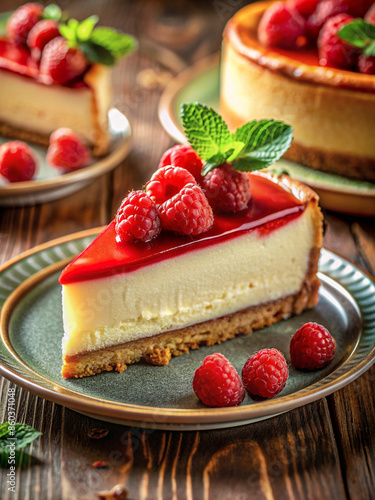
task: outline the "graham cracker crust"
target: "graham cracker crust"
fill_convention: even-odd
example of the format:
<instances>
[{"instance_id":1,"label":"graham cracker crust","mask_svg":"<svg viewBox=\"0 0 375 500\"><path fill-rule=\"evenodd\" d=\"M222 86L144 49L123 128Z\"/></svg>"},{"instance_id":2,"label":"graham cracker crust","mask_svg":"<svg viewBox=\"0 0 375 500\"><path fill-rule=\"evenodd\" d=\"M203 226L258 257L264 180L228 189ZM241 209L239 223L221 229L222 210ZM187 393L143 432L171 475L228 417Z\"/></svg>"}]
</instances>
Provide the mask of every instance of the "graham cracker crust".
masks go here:
<instances>
[{"instance_id":1,"label":"graham cracker crust","mask_svg":"<svg viewBox=\"0 0 375 500\"><path fill-rule=\"evenodd\" d=\"M318 301L318 291L320 283L316 275L316 268L319 249L313 249L310 261L311 265L302 288L297 294L249 308L236 313L181 329L162 333L152 337L137 340L91 352L82 353L72 356L65 356L61 375L65 378L79 378L94 375L104 371L114 371L123 372L129 364L135 363L143 359L150 364L159 365L167 365L172 357L187 353L192 349L217 344L241 334L247 335L258 329L271 325L294 314L298 316L303 310L315 306Z\"/></svg>"}]
</instances>

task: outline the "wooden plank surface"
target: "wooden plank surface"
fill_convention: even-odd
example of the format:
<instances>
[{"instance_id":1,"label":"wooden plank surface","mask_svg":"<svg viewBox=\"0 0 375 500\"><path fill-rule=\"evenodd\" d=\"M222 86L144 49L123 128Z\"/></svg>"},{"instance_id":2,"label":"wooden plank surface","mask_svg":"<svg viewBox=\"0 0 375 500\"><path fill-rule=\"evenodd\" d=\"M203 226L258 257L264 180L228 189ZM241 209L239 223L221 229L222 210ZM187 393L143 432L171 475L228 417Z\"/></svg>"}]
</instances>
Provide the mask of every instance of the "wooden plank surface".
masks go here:
<instances>
[{"instance_id":1,"label":"wooden plank surface","mask_svg":"<svg viewBox=\"0 0 375 500\"><path fill-rule=\"evenodd\" d=\"M17 471L17 491L14 495L6 490L6 470L0 470L0 499L47 499L82 500L95 498L95 493L122 482L129 489L129 499L289 499L375 499L374 447L375 433L374 390L375 367L358 380L329 397L266 421L227 430L179 433L131 428L100 422L34 396L17 387L17 420L29 424L42 431L42 436L30 452L39 458L39 463L24 471ZM157 106L162 86L146 84L150 76L161 75L166 79L185 66L219 49L222 29L225 22L245 1L233 0L207 2L169 1L82 0L71 2L65 0L59 3L79 20L96 11L104 23L135 34L141 40L141 50L115 69L115 105L129 116L134 130L134 146L128 158L114 171L93 182L90 186L64 199L46 204L22 208L0 209L0 263L35 245L56 237L109 222L129 189L141 187L156 167L162 152L172 144L157 120ZM326 217L328 224L324 245L347 257L371 272L375 272L375 237L373 221L340 216L330 213ZM0 420L6 420L6 391L14 385L1 378ZM100 440L89 439L88 434L93 427L108 428L108 436ZM22 3L11 0L1 0L1 10L8 10ZM91 465L97 460L107 462L108 468L98 470ZM185 40L178 40L181 26L188 27ZM156 44L174 51L174 55L154 48Z\"/></svg>"}]
</instances>

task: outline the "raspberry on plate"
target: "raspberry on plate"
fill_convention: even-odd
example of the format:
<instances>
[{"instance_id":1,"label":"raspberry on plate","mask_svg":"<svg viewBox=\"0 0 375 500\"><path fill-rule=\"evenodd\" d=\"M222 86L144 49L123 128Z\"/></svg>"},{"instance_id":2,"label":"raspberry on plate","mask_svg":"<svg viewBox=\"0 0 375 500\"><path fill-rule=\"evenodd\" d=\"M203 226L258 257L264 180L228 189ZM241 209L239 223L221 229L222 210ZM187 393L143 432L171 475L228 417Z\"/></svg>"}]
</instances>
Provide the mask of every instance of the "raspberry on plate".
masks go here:
<instances>
[{"instance_id":1,"label":"raspberry on plate","mask_svg":"<svg viewBox=\"0 0 375 500\"><path fill-rule=\"evenodd\" d=\"M375 74L375 58L374 56L370 56L363 54L361 54L358 59L358 69L360 73L367 74L371 74L371 75Z\"/></svg>"},{"instance_id":2,"label":"raspberry on plate","mask_svg":"<svg viewBox=\"0 0 375 500\"><path fill-rule=\"evenodd\" d=\"M305 18L307 18L313 14L316 9L319 2L319 0L288 0L287 4L290 8L295 9Z\"/></svg>"},{"instance_id":3,"label":"raspberry on plate","mask_svg":"<svg viewBox=\"0 0 375 500\"><path fill-rule=\"evenodd\" d=\"M45 19L38 22L30 31L27 38L27 44L31 50L33 59L39 60L42 52L47 43L53 39L60 36L58 25L54 20L49 19Z\"/></svg>"},{"instance_id":4,"label":"raspberry on plate","mask_svg":"<svg viewBox=\"0 0 375 500\"><path fill-rule=\"evenodd\" d=\"M351 70L356 64L358 55L357 50L338 37L337 33L344 25L353 20L353 18L346 14L339 14L327 20L321 31L318 40L318 48L319 62L321 66L329 66Z\"/></svg>"},{"instance_id":5,"label":"raspberry on plate","mask_svg":"<svg viewBox=\"0 0 375 500\"><path fill-rule=\"evenodd\" d=\"M250 357L245 364L242 371L242 379L245 387L248 393L253 396L258 396L264 398L270 398L280 393L285 386L289 375L287 363L282 353L274 348L269 349L262 349Z\"/></svg>"},{"instance_id":6,"label":"raspberry on plate","mask_svg":"<svg viewBox=\"0 0 375 500\"><path fill-rule=\"evenodd\" d=\"M66 39L59 36L48 42L43 51L40 64L40 73L46 83L55 83L64 84L69 82L82 75L88 66L88 61L81 50L69 47Z\"/></svg>"},{"instance_id":7,"label":"raspberry on plate","mask_svg":"<svg viewBox=\"0 0 375 500\"><path fill-rule=\"evenodd\" d=\"M29 181L34 177L36 169L36 160L31 150L27 144L20 141L10 141L0 146L0 174L11 182L16 182Z\"/></svg>"},{"instance_id":8,"label":"raspberry on plate","mask_svg":"<svg viewBox=\"0 0 375 500\"><path fill-rule=\"evenodd\" d=\"M267 47L277 47L289 49L298 48L306 44L305 31L305 20L296 9L292 8L287 4L280 2L276 2L269 7L265 12L259 24L258 31L258 36L261 43Z\"/></svg>"},{"instance_id":9,"label":"raspberry on plate","mask_svg":"<svg viewBox=\"0 0 375 500\"><path fill-rule=\"evenodd\" d=\"M198 398L207 406L216 407L227 407L239 405L243 400L245 395L245 391L240 377L234 367L225 356L219 353L215 353L206 357L203 363L195 372L193 383L193 389Z\"/></svg>"},{"instance_id":10,"label":"raspberry on plate","mask_svg":"<svg viewBox=\"0 0 375 500\"><path fill-rule=\"evenodd\" d=\"M311 322L302 326L294 335L291 341L290 346L291 363L295 368L313 370L321 368L330 363L334 357L336 346L335 341L327 329L321 325Z\"/></svg>"},{"instance_id":11,"label":"raspberry on plate","mask_svg":"<svg viewBox=\"0 0 375 500\"><path fill-rule=\"evenodd\" d=\"M145 242L149 241L160 233L161 229L161 223L156 206L148 195L143 190L130 192L126 198L122 202L116 214L116 225L115 227L117 235L120 241L136 240L140 240Z\"/></svg>"},{"instance_id":12,"label":"raspberry on plate","mask_svg":"<svg viewBox=\"0 0 375 500\"><path fill-rule=\"evenodd\" d=\"M19 45L26 43L27 37L30 31L33 27L41 18L43 14L43 6L37 3L28 3L15 10L9 19L6 26L6 32L8 39L12 41L14 44Z\"/></svg>"},{"instance_id":13,"label":"raspberry on plate","mask_svg":"<svg viewBox=\"0 0 375 500\"><path fill-rule=\"evenodd\" d=\"M71 172L79 169L85 166L90 162L91 156L89 149L78 135L72 130L68 128L60 128L53 132L50 137L50 143L47 154L47 159L48 163L60 169L65 172Z\"/></svg>"},{"instance_id":14,"label":"raspberry on plate","mask_svg":"<svg viewBox=\"0 0 375 500\"><path fill-rule=\"evenodd\" d=\"M225 212L236 212L246 208L251 198L250 187L248 177L245 173L234 170L228 163L212 170L203 178L202 185L208 200L213 210Z\"/></svg>"},{"instance_id":15,"label":"raspberry on plate","mask_svg":"<svg viewBox=\"0 0 375 500\"><path fill-rule=\"evenodd\" d=\"M201 169L202 171L203 162L191 146L187 145L176 145L166 151L162 157L159 164L159 168L170 165L176 166L184 168L190 172L198 183L202 182Z\"/></svg>"}]
</instances>

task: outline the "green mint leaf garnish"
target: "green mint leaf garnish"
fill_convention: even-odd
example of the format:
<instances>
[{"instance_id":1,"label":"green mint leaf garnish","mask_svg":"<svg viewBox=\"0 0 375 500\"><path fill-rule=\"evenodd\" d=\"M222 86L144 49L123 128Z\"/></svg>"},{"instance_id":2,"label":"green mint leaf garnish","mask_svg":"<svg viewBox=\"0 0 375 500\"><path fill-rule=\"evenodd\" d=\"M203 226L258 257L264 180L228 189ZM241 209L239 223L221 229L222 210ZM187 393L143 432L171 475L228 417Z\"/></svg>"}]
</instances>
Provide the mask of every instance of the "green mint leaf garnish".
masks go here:
<instances>
[{"instance_id":1,"label":"green mint leaf garnish","mask_svg":"<svg viewBox=\"0 0 375 500\"><path fill-rule=\"evenodd\" d=\"M108 50L103 47L92 42L83 42L79 44L80 48L88 59L92 62L110 66L115 63L115 59L113 55Z\"/></svg>"},{"instance_id":2,"label":"green mint leaf garnish","mask_svg":"<svg viewBox=\"0 0 375 500\"><path fill-rule=\"evenodd\" d=\"M7 23L13 12L14 11L7 11L9 12L0 13L0 36L6 36L6 27Z\"/></svg>"},{"instance_id":3,"label":"green mint leaf garnish","mask_svg":"<svg viewBox=\"0 0 375 500\"><path fill-rule=\"evenodd\" d=\"M89 40L92 34L93 30L95 26L98 22L99 21L99 17L97 15L93 15L83 21L78 25L76 30L77 40L79 40L79 42L85 42Z\"/></svg>"},{"instance_id":4,"label":"green mint leaf garnish","mask_svg":"<svg viewBox=\"0 0 375 500\"><path fill-rule=\"evenodd\" d=\"M362 52L367 55L375 55L375 49L374 45L375 39L375 26L367 22L363 19L356 19L342 27L338 32L338 36L345 41L351 45L358 48L362 49Z\"/></svg>"},{"instance_id":5,"label":"green mint leaf garnish","mask_svg":"<svg viewBox=\"0 0 375 500\"><path fill-rule=\"evenodd\" d=\"M25 448L41 435L42 433L25 424L16 423L13 427L10 423L6 422L0 425L0 467L9 467L9 465L20 466L25 466L35 461L35 458L22 451Z\"/></svg>"},{"instance_id":6,"label":"green mint leaf garnish","mask_svg":"<svg viewBox=\"0 0 375 500\"><path fill-rule=\"evenodd\" d=\"M50 4L44 8L43 14L43 18L45 19L49 19L57 21L60 21L62 17L62 12L59 6L54 4Z\"/></svg>"},{"instance_id":7,"label":"green mint leaf garnish","mask_svg":"<svg viewBox=\"0 0 375 500\"><path fill-rule=\"evenodd\" d=\"M132 51L136 48L137 44L135 39L131 36L117 31L107 27L98 27L93 31L90 41L108 50L113 56L115 60L119 59Z\"/></svg>"},{"instance_id":8,"label":"green mint leaf garnish","mask_svg":"<svg viewBox=\"0 0 375 500\"><path fill-rule=\"evenodd\" d=\"M221 116L212 109L204 105L191 103L187 104L183 104L181 110L181 117L185 132L191 145L200 157L208 162L218 165L225 153L229 149L232 142L230 131Z\"/></svg>"},{"instance_id":9,"label":"green mint leaf garnish","mask_svg":"<svg viewBox=\"0 0 375 500\"><path fill-rule=\"evenodd\" d=\"M276 162L289 149L293 136L293 131L291 127L281 122L270 120L253 121L244 125L231 134L222 117L211 108L199 103L193 104L182 104L181 116L186 135L191 145L196 152L205 162L202 171L202 175L206 175L210 171L226 162L231 162L234 169L241 171L251 171L265 168Z\"/></svg>"}]
</instances>

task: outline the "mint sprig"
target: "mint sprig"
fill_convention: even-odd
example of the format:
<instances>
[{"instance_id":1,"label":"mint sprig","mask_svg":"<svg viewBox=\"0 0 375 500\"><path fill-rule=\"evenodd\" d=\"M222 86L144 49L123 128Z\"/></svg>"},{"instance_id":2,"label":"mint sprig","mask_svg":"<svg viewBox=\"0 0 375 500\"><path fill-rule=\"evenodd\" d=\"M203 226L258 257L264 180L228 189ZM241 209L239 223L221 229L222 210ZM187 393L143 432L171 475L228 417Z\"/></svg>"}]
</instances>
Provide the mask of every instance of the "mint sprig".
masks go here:
<instances>
[{"instance_id":1,"label":"mint sprig","mask_svg":"<svg viewBox=\"0 0 375 500\"><path fill-rule=\"evenodd\" d=\"M81 22L71 18L66 24L62 24L59 28L61 35L68 41L68 45L73 48L78 47L91 62L107 65L114 65L116 61L136 48L136 42L134 38L128 35L107 27L95 27L99 19L97 15L93 15Z\"/></svg>"},{"instance_id":2,"label":"mint sprig","mask_svg":"<svg viewBox=\"0 0 375 500\"><path fill-rule=\"evenodd\" d=\"M49 4L44 8L43 15L43 19L50 19L55 21L59 21L63 18L63 14L59 6L54 4Z\"/></svg>"},{"instance_id":3,"label":"mint sprig","mask_svg":"<svg viewBox=\"0 0 375 500\"><path fill-rule=\"evenodd\" d=\"M17 467L26 465L35 461L35 460L26 453L22 451L38 437L42 434L40 432L25 424L17 423L13 427L10 423L6 422L0 425L0 467L9 467L9 465L13 465ZM10 452L13 450L14 454Z\"/></svg>"},{"instance_id":4,"label":"mint sprig","mask_svg":"<svg viewBox=\"0 0 375 500\"><path fill-rule=\"evenodd\" d=\"M276 162L286 152L290 145L293 137L293 131L291 127L282 122L270 120L253 121L244 125L231 134L227 125L221 116L211 108L199 103L182 104L181 116L185 133L191 145L196 152L205 162L202 171L202 175L206 175L210 171L226 162L232 162L232 168L241 171L252 171L265 168Z\"/></svg>"},{"instance_id":5,"label":"mint sprig","mask_svg":"<svg viewBox=\"0 0 375 500\"><path fill-rule=\"evenodd\" d=\"M358 48L362 49L362 53L369 56L375 56L375 26L367 22L363 19L356 19L342 27L338 32L338 36L345 41L351 45Z\"/></svg>"}]
</instances>

